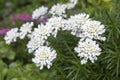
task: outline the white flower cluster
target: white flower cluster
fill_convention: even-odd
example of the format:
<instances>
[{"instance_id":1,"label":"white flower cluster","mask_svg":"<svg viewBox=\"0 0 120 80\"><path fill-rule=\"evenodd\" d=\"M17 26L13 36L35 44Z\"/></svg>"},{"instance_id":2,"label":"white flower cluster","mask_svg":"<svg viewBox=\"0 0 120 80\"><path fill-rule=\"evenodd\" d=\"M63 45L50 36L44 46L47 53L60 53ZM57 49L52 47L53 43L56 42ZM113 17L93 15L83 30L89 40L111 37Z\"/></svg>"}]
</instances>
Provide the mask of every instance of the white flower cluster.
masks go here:
<instances>
[{"instance_id":1,"label":"white flower cluster","mask_svg":"<svg viewBox=\"0 0 120 80\"><path fill-rule=\"evenodd\" d=\"M14 28L12 29L6 33L6 36L4 38L7 44L10 44L11 42L15 42L17 37L19 36L18 29L19 28Z\"/></svg>"},{"instance_id":2,"label":"white flower cluster","mask_svg":"<svg viewBox=\"0 0 120 80\"><path fill-rule=\"evenodd\" d=\"M54 16L66 16L65 13L65 11L67 7L65 4L57 4L53 6L52 7L49 12L51 14Z\"/></svg>"},{"instance_id":3,"label":"white flower cluster","mask_svg":"<svg viewBox=\"0 0 120 80\"><path fill-rule=\"evenodd\" d=\"M41 39L45 40L44 39L46 40L48 36L50 36L51 31L52 33L52 29L50 25L47 25L42 24L38 25L38 28L34 28L34 32L33 30L31 37L37 39L37 40Z\"/></svg>"},{"instance_id":4,"label":"white flower cluster","mask_svg":"<svg viewBox=\"0 0 120 80\"><path fill-rule=\"evenodd\" d=\"M33 19L37 19L41 16L45 15L47 13L48 9L49 8L43 6L41 7L40 7L34 11L33 12L32 17Z\"/></svg>"},{"instance_id":5,"label":"white flower cluster","mask_svg":"<svg viewBox=\"0 0 120 80\"><path fill-rule=\"evenodd\" d=\"M71 30L71 34L74 35L76 35L78 38L81 32L81 26L86 23L86 21L90 20L89 19L89 15L85 14L86 13L82 13L80 14L79 14L72 16L67 20L65 24L67 24L62 28L65 30Z\"/></svg>"},{"instance_id":6,"label":"white flower cluster","mask_svg":"<svg viewBox=\"0 0 120 80\"><path fill-rule=\"evenodd\" d=\"M30 53L31 53L39 48L43 45L45 41L41 38L39 39L35 39L34 37L32 38L31 38L27 45L28 51Z\"/></svg>"},{"instance_id":7,"label":"white flower cluster","mask_svg":"<svg viewBox=\"0 0 120 80\"><path fill-rule=\"evenodd\" d=\"M105 41L105 37L100 36L104 33L105 33L104 25L100 25L102 24L98 21L90 21L92 20L88 21L82 26L81 27L82 32L80 36L80 37L84 38L88 37L86 38L95 39L96 39Z\"/></svg>"},{"instance_id":8,"label":"white flower cluster","mask_svg":"<svg viewBox=\"0 0 120 80\"><path fill-rule=\"evenodd\" d=\"M63 4L57 3L57 4L52 6L48 12L48 9L48 8L43 6L39 8L34 11L33 12L32 17L33 19L37 19L41 16L46 14L47 12L50 14L52 14L52 16L59 16L66 17L66 13L65 15L67 9L71 9L74 8L78 1L79 0L70 0L70 2L65 4Z\"/></svg>"},{"instance_id":9,"label":"white flower cluster","mask_svg":"<svg viewBox=\"0 0 120 80\"><path fill-rule=\"evenodd\" d=\"M81 60L81 64L86 64L87 60L90 60L91 62L94 62L94 60L96 60L97 58L96 56L99 56L100 55L100 52L101 51L99 47L98 44L96 44L95 40L101 40L101 41L105 41L105 37L102 37L102 34L105 33L104 25L101 24L99 21L96 21L89 18L89 15L85 14L85 13L81 13L81 14L75 15L70 17L69 19L63 22L65 23L64 27L62 27L63 30L71 30L71 34L76 36L75 36L80 38L79 44L78 44L78 47L75 47L75 52L77 52L79 57L80 56L81 59L83 59ZM87 45L87 44L90 44L90 45ZM88 50L88 49L91 49L91 50ZM93 51L92 49L94 49ZM95 49L96 51L94 51ZM92 57L91 57L92 54ZM92 45L90 46L90 45ZM97 47L95 48L95 47ZM97 52L95 53L95 52ZM93 55L93 54L95 54ZM94 44L93 44L94 43ZM84 48L84 49L83 49ZM88 49L87 48L88 48ZM92 48L92 49L91 49ZM83 49L83 50L82 49Z\"/></svg>"},{"instance_id":10,"label":"white flower cluster","mask_svg":"<svg viewBox=\"0 0 120 80\"><path fill-rule=\"evenodd\" d=\"M52 64L51 62L54 61L52 60L56 58L56 51L52 49L51 48L46 46L43 46L39 48L35 51L34 56L35 54L35 58L32 59L32 61L37 65L35 66L40 66L40 69L43 69L43 66L47 66L48 70Z\"/></svg>"},{"instance_id":11,"label":"white flower cluster","mask_svg":"<svg viewBox=\"0 0 120 80\"><path fill-rule=\"evenodd\" d=\"M24 39L24 38L29 32L30 34L32 29L33 23L33 22L30 23L28 22L24 24L20 27L20 39Z\"/></svg>"},{"instance_id":12,"label":"white flower cluster","mask_svg":"<svg viewBox=\"0 0 120 80\"><path fill-rule=\"evenodd\" d=\"M87 38L85 41L79 41L78 47L75 48L75 50L78 54L78 55L81 59L82 57L81 64L86 64L86 63L88 59L93 63L94 63L94 60L97 60L97 55L98 57L101 53L100 54L101 49L100 49L98 44L96 44L96 42L92 40Z\"/></svg>"},{"instance_id":13,"label":"white flower cluster","mask_svg":"<svg viewBox=\"0 0 120 80\"><path fill-rule=\"evenodd\" d=\"M50 26L51 26L52 30L52 33L51 33L55 38L57 35L58 29L59 31L62 27L63 25L64 27L63 21L65 20L61 17L51 17L46 24Z\"/></svg>"},{"instance_id":14,"label":"white flower cluster","mask_svg":"<svg viewBox=\"0 0 120 80\"><path fill-rule=\"evenodd\" d=\"M23 38L28 37L29 39L27 46L28 50L29 53L33 53L35 57L31 60L36 64L36 66L40 67L40 69L43 69L44 66L47 66L48 70L52 64L52 62L56 57L57 56L56 51L51 48L51 47L47 45L47 41L48 37L52 35L53 36L56 38L57 34L59 30L70 30L72 35L76 36L76 37L80 38L80 40L78 46L74 48L75 51L82 60L81 59L81 64L86 64L89 59L93 64L96 59L97 61L97 55L98 57L101 53L101 50L95 40L100 40L105 41L105 37L102 37L102 34L105 32L104 25L102 25L99 21L95 21L89 18L89 15L82 13L73 16L69 16L71 17L67 19L66 12L67 9L71 9L74 8L78 1L79 0L70 0L70 2L66 4L57 4L52 6L48 12L48 8L43 6L35 10L32 15L33 20L38 18L46 14L52 14L51 16L46 23L44 23L38 24L38 27L33 29L34 23L32 22L28 22L24 24L19 28L21 29L16 28L12 29L9 31L7 33L4 39L5 39L6 43L9 44L16 41L17 37L21 38L19 39L25 39Z\"/></svg>"},{"instance_id":15,"label":"white flower cluster","mask_svg":"<svg viewBox=\"0 0 120 80\"><path fill-rule=\"evenodd\" d=\"M14 28L7 32L5 37L4 38L7 44L10 44L11 42L15 42L18 37L21 39L22 39L27 35L29 34L27 33L31 33L32 28L33 24L33 22L28 22L24 24L20 27L20 31L18 28Z\"/></svg>"}]
</instances>

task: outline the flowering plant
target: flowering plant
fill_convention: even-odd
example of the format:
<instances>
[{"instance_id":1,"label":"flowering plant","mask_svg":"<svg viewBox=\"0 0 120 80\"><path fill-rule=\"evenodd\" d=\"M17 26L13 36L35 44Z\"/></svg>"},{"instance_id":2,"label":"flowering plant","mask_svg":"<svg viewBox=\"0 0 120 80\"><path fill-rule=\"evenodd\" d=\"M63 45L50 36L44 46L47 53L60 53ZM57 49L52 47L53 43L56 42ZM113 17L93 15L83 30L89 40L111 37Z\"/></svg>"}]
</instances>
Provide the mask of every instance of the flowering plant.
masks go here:
<instances>
[{"instance_id":1,"label":"flowering plant","mask_svg":"<svg viewBox=\"0 0 120 80\"><path fill-rule=\"evenodd\" d=\"M84 13L75 14L75 15L69 17L68 15L67 17L66 10L68 10L74 8L78 1L79 0L70 0L70 2L65 4L59 4L54 5L49 9L46 7L42 6L34 11L33 10L32 18L33 20L29 22L27 22L20 27L20 29L16 28L14 28L7 32L4 38L7 44L9 44L12 42L16 42L17 38L23 39L27 36L29 40L27 45L28 51L29 53L33 53L34 57L35 56L32 60L36 65L37 66L41 68L39 69L43 69L44 66L47 66L48 70L52 65L52 63L55 58L57 58L57 51L53 48L51 47L49 42L48 39L51 35L52 36L55 38L57 37L59 31L70 31L71 34L79 39L79 41L77 45L78 46L74 48L74 50L78 55L78 57L80 57L81 64L85 64L89 61L88 60L94 63L97 58L101 53L101 49L102 50L96 40L105 41L105 37L102 36L103 33L105 33L105 29L103 24L101 24L101 22L91 19L88 14ZM43 15L48 15L49 19L44 23L41 23L37 25L39 27L35 27L36 26L35 21L39 18L45 16ZM73 54L74 56L77 54ZM33 27L34 26L34 29Z\"/></svg>"}]
</instances>

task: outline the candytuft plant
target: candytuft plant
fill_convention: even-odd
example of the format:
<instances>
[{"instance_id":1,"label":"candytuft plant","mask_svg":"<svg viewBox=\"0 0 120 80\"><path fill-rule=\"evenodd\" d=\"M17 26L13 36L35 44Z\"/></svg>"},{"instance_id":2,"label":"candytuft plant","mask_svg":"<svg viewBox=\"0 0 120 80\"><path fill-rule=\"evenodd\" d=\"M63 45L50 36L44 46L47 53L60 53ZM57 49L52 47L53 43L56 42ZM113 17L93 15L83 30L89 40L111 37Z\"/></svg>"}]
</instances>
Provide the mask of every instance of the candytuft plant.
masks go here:
<instances>
[{"instance_id":1,"label":"candytuft plant","mask_svg":"<svg viewBox=\"0 0 120 80\"><path fill-rule=\"evenodd\" d=\"M50 9L46 7L42 6L34 11L33 10L32 19L34 19L30 22L27 22L20 27L20 29L16 28L14 28L7 32L4 38L7 44L10 44L17 41L17 38L23 39L27 36L29 40L27 45L28 51L29 53L33 53L34 57L35 56L32 60L36 65L37 66L41 68L39 69L43 69L44 66L47 66L48 70L52 65L52 63L55 58L57 58L57 51L53 48L50 45L50 41L49 43L48 38L52 36L55 38L57 37L59 31L70 31L71 35L78 38L79 40L79 41L76 47L74 47L74 52L73 54L77 61L79 56L81 64L85 64L89 61L91 61L93 64L97 58L101 53L101 49L102 50L96 40L105 41L106 38L101 35L105 33L105 28L103 24L101 24L101 22L94 20L91 18L90 18L88 14L84 13L80 13L73 16L67 16L66 11L67 10L74 8L77 3L77 0L70 0L70 2L65 4L61 4L57 3L57 4L52 6ZM35 24L36 19L45 15L49 15L49 18L45 23ZM76 52L78 56L76 58ZM34 27L37 25L39 27ZM67 44L66 45L67 47Z\"/></svg>"}]
</instances>

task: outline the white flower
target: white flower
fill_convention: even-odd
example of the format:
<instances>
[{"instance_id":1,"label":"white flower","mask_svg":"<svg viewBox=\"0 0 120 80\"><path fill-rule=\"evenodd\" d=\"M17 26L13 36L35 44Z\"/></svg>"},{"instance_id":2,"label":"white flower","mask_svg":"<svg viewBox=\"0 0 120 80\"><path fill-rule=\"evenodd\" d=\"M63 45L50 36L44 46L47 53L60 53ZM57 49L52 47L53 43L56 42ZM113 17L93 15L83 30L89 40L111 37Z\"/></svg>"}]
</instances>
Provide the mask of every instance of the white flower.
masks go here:
<instances>
[{"instance_id":1,"label":"white flower","mask_svg":"<svg viewBox=\"0 0 120 80\"><path fill-rule=\"evenodd\" d=\"M33 19L37 19L41 16L45 15L47 12L48 8L43 6L41 6L41 7L37 9L34 11L33 12L32 17Z\"/></svg>"},{"instance_id":2,"label":"white flower","mask_svg":"<svg viewBox=\"0 0 120 80\"><path fill-rule=\"evenodd\" d=\"M32 34L33 34L33 36L37 39L42 38L43 39L47 39L48 37L49 35L50 37L50 34L52 31L51 25L49 25L45 24L47 25L41 24L37 26L39 27L37 28L35 28Z\"/></svg>"},{"instance_id":3,"label":"white flower","mask_svg":"<svg viewBox=\"0 0 120 80\"><path fill-rule=\"evenodd\" d=\"M71 3L67 3L66 6L67 4L67 9L71 9L75 7L75 5Z\"/></svg>"},{"instance_id":4,"label":"white flower","mask_svg":"<svg viewBox=\"0 0 120 80\"><path fill-rule=\"evenodd\" d=\"M63 19L62 22L63 26L62 24L62 30L72 30L72 26L73 24L71 20L69 20Z\"/></svg>"},{"instance_id":5,"label":"white flower","mask_svg":"<svg viewBox=\"0 0 120 80\"><path fill-rule=\"evenodd\" d=\"M63 25L62 21L63 21L62 17L51 17L46 24L49 25L51 25L52 29L52 34L55 38L57 35L58 30L60 30L60 29Z\"/></svg>"},{"instance_id":6,"label":"white flower","mask_svg":"<svg viewBox=\"0 0 120 80\"><path fill-rule=\"evenodd\" d=\"M82 14L78 14L70 17L67 22L65 26L66 29L68 30L72 30L71 34L74 35L76 35L78 38L81 32L81 27L84 23L85 25L85 22L89 20L89 15L88 15L84 13L80 13Z\"/></svg>"},{"instance_id":7,"label":"white flower","mask_svg":"<svg viewBox=\"0 0 120 80\"><path fill-rule=\"evenodd\" d=\"M78 0L70 0L70 4L71 3L77 4Z\"/></svg>"},{"instance_id":8,"label":"white flower","mask_svg":"<svg viewBox=\"0 0 120 80\"><path fill-rule=\"evenodd\" d=\"M67 9L71 9L74 8L78 1L79 0L70 0L70 2L66 4L67 8Z\"/></svg>"},{"instance_id":9,"label":"white flower","mask_svg":"<svg viewBox=\"0 0 120 80\"><path fill-rule=\"evenodd\" d=\"M87 60L90 60L93 64L96 59L97 61L97 56L98 56L102 53L100 51L102 50L100 49L98 44L96 44L96 42L92 40L87 38L85 41L79 41L78 47L76 47L74 48L75 52L77 52L79 57L82 59L81 62L81 64L86 64Z\"/></svg>"},{"instance_id":10,"label":"white flower","mask_svg":"<svg viewBox=\"0 0 120 80\"><path fill-rule=\"evenodd\" d=\"M82 33L80 34L81 38L87 38L85 37L89 38L94 39L92 38L105 41L105 37L101 37L101 35L105 32L104 25L100 25L102 24L98 21L88 21L81 27Z\"/></svg>"},{"instance_id":11,"label":"white flower","mask_svg":"<svg viewBox=\"0 0 120 80\"><path fill-rule=\"evenodd\" d=\"M33 23L33 22L28 23L30 22L28 22L24 24L20 27L20 36L19 34L20 39L23 39L29 32L30 34L32 29Z\"/></svg>"},{"instance_id":12,"label":"white flower","mask_svg":"<svg viewBox=\"0 0 120 80\"><path fill-rule=\"evenodd\" d=\"M31 53L35 50L39 48L41 48L39 47L43 45L45 41L41 38L38 39L40 40L33 38L35 37L31 38L32 39L28 42L27 46L29 54L30 53Z\"/></svg>"},{"instance_id":13,"label":"white flower","mask_svg":"<svg viewBox=\"0 0 120 80\"><path fill-rule=\"evenodd\" d=\"M54 16L56 15L57 16L65 16L63 17L67 16L65 14L66 7L67 8L65 4L55 4L57 5L53 5L49 12L51 14Z\"/></svg>"},{"instance_id":14,"label":"white flower","mask_svg":"<svg viewBox=\"0 0 120 80\"><path fill-rule=\"evenodd\" d=\"M17 37L19 36L18 29L19 28L14 28L12 29L6 33L5 37L4 38L6 42L6 44L10 44L11 42L15 42Z\"/></svg>"},{"instance_id":15,"label":"white flower","mask_svg":"<svg viewBox=\"0 0 120 80\"><path fill-rule=\"evenodd\" d=\"M89 15L84 13L80 13L82 14L78 14L70 17L70 18L68 19L72 21L74 26L79 27L84 24L88 19L89 21Z\"/></svg>"},{"instance_id":16,"label":"white flower","mask_svg":"<svg viewBox=\"0 0 120 80\"><path fill-rule=\"evenodd\" d=\"M31 60L36 64L36 66L40 67L40 70L43 69L44 66L47 66L48 70L52 64L52 62L56 57L56 51L52 49L49 47L45 46L41 46L38 50L36 50L34 55L36 56Z\"/></svg>"}]
</instances>

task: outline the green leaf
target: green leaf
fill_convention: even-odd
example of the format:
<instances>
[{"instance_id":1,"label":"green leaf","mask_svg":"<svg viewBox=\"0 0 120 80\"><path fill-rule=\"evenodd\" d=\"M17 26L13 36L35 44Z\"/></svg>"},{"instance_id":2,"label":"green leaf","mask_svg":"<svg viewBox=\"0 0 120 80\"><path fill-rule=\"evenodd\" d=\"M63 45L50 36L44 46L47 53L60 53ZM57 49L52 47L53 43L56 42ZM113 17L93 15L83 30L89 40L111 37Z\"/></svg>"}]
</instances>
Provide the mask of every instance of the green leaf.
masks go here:
<instances>
[{"instance_id":1,"label":"green leaf","mask_svg":"<svg viewBox=\"0 0 120 80\"><path fill-rule=\"evenodd\" d=\"M1 41L0 44L0 58L6 58L10 60L13 60L15 57L15 52L10 49L5 43Z\"/></svg>"}]
</instances>

